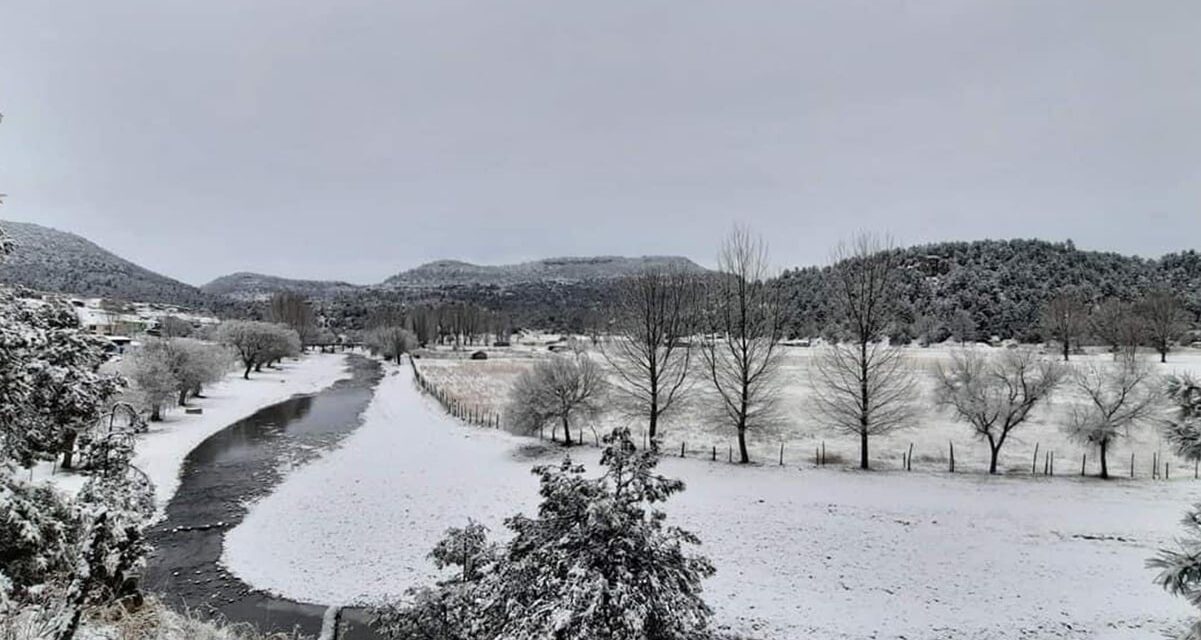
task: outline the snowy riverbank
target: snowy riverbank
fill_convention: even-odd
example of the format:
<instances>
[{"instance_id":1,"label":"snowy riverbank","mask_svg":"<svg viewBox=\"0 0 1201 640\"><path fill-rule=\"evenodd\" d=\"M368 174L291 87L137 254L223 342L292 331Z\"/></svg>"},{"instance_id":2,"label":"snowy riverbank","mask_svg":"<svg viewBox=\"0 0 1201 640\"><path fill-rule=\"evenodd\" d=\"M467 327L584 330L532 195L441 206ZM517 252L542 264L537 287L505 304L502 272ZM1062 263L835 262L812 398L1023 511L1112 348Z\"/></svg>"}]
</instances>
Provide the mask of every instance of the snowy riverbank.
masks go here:
<instances>
[{"instance_id":1,"label":"snowy riverbank","mask_svg":"<svg viewBox=\"0 0 1201 640\"><path fill-rule=\"evenodd\" d=\"M203 408L203 414L187 414L179 409L168 412L162 422L151 423L149 431L138 436L134 464L147 473L155 485L157 502L160 509L168 503L178 487L180 470L184 459L189 452L211 435L264 407L286 400L294 395L316 392L348 376L345 354L313 354L284 362L275 369L266 369L260 373L252 373L249 380L242 379L240 372L232 372L222 381L206 389L204 398L190 400L189 406ZM34 478L41 477L68 491L76 491L86 478L77 474L58 472L51 475L52 465L44 464L34 469Z\"/></svg>"},{"instance_id":2,"label":"snowy riverbank","mask_svg":"<svg viewBox=\"0 0 1201 640\"><path fill-rule=\"evenodd\" d=\"M662 470L687 481L689 489L667 506L672 522L698 532L719 573L705 585L719 624L754 638L904 638L924 640L959 638L1139 638L1156 636L1160 628L1191 613L1187 605L1156 588L1142 562L1177 533L1178 520L1197 490L1195 482L1104 482L1067 477L1033 479L913 473L864 473L769 466L742 468L721 463L667 458ZM500 432L460 426L414 390L409 369L392 367L364 416L364 425L334 451L291 475L274 493L253 506L245 521L227 535L224 564L250 585L303 601L346 603L395 595L436 575L426 555L447 526L461 526L470 516L501 534L503 517L536 505L538 484L517 449L532 442ZM595 448L571 452L591 468L597 463Z\"/></svg>"}]
</instances>

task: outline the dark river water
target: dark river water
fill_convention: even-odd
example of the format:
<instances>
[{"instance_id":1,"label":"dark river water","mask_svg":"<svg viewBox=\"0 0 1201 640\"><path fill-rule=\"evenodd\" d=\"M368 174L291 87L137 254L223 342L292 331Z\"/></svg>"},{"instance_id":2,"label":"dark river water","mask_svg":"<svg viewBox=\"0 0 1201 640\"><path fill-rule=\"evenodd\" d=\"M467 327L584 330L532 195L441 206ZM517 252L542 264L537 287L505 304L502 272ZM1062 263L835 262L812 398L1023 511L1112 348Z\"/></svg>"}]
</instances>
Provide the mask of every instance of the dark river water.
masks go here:
<instances>
[{"instance_id":1,"label":"dark river water","mask_svg":"<svg viewBox=\"0 0 1201 640\"><path fill-rule=\"evenodd\" d=\"M154 548L144 575L144 586L171 606L238 622L253 622L262 632L299 630L314 637L320 630L325 605L295 602L253 590L219 565L225 531L242 522L250 503L270 493L282 480L288 467L306 463L356 429L382 375L379 363L368 358L352 354L348 360L353 375L318 393L299 396L265 408L211 436L188 455L184 462L179 489L165 509L165 518L148 533ZM366 628L364 612L350 609L343 615L350 632L342 637L356 640L376 637ZM289 531L282 527L279 536L289 536Z\"/></svg>"}]
</instances>

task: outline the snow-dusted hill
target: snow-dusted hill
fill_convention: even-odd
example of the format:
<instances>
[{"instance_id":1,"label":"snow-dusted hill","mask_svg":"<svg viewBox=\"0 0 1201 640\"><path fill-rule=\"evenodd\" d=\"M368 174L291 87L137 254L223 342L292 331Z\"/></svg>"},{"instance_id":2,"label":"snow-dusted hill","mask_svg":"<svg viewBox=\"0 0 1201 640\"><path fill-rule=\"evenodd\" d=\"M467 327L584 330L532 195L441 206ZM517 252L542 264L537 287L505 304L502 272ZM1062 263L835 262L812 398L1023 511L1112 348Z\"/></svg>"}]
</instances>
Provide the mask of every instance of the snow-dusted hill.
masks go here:
<instances>
[{"instance_id":1,"label":"snow-dusted hill","mask_svg":"<svg viewBox=\"0 0 1201 640\"><path fill-rule=\"evenodd\" d=\"M209 296L195 287L151 271L120 257L77 235L31 223L0 221L0 226L16 243L16 250L0 267L0 283L21 285L38 290L60 292L82 296L112 298L143 302L156 302L201 307L212 300Z\"/></svg>"},{"instance_id":2,"label":"snow-dusted hill","mask_svg":"<svg viewBox=\"0 0 1201 640\"><path fill-rule=\"evenodd\" d=\"M301 293L309 297L324 298L343 293L353 292L363 287L346 282L291 279L249 272L239 272L217 278L199 288L210 295L224 296L236 300L251 301L268 299L273 293L280 291L291 291Z\"/></svg>"},{"instance_id":3,"label":"snow-dusted hill","mask_svg":"<svg viewBox=\"0 0 1201 640\"><path fill-rule=\"evenodd\" d=\"M442 260L428 263L388 278L383 285L395 287L416 286L439 286L465 284L493 284L500 285L548 281L573 282L616 278L631 275L649 267L668 267L703 273L704 269L688 258L676 256L644 256L640 257L596 256L592 257L558 257L508 265L480 265L454 260Z\"/></svg>"}]
</instances>

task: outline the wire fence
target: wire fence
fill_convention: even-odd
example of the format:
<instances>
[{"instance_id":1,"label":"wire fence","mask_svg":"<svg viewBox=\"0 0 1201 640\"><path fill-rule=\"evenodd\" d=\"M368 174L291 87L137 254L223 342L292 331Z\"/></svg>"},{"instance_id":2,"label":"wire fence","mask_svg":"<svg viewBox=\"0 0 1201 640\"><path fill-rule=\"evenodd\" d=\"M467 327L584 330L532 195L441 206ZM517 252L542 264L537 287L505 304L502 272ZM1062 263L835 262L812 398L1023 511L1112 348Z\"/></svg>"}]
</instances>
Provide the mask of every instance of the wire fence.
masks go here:
<instances>
[{"instance_id":1,"label":"wire fence","mask_svg":"<svg viewBox=\"0 0 1201 640\"><path fill-rule=\"evenodd\" d=\"M417 388L436 400L448 414L472 426L500 429L503 423L502 414L488 406L466 401L429 380L421 371L414 360L409 359ZM1177 478L1187 477L1189 470L1164 458L1162 452L1152 452L1151 458L1140 463L1135 453L1131 452L1128 460L1107 459L1108 477L1148 478L1155 480L1171 480L1174 471ZM734 443L728 443L723 452L719 446L712 444L689 446L688 441L670 442L660 439L653 444L644 429L640 434L643 447L656 446L662 455L737 464L739 460ZM758 464L820 468L828 466L848 466L844 456L828 451L825 440L815 445L812 452L780 441L774 459ZM1030 456L1029 476L1071 475L1075 469L1063 470L1063 464L1071 464L1070 460L1053 449L1044 449L1037 441ZM543 427L536 436L541 440L599 447L602 442L601 433L592 425L575 427L569 437L564 437L566 432L561 426ZM955 444L949 440L946 449L933 454L928 452L918 457L919 471L957 473L980 471L964 469L962 464L957 466ZM874 468L882 465L908 472L914 471L915 444L911 442L898 458L884 458L873 461ZM1099 456L1080 453L1079 476L1100 474ZM1201 463L1195 462L1191 470L1193 479L1201 479ZM1009 466L1002 475L1023 475L1018 468Z\"/></svg>"}]
</instances>

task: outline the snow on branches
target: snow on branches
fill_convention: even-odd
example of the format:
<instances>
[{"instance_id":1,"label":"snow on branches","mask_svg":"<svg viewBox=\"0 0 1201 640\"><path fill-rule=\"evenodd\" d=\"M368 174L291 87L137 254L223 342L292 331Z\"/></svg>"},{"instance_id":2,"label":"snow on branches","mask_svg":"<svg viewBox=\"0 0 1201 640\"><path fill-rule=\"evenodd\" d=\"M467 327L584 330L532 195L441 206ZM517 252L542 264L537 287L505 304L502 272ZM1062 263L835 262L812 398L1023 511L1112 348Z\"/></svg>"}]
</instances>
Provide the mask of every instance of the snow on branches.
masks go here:
<instances>
[{"instance_id":1,"label":"snow on branches","mask_svg":"<svg viewBox=\"0 0 1201 640\"><path fill-rule=\"evenodd\" d=\"M454 568L454 576L436 585L409 591L409 602L391 604L376 610L375 628L387 638L419 637L512 639L542 637L571 638L645 638L649 640L683 640L709 637L710 609L701 598L703 579L715 573L708 559L686 552L687 546L700 543L695 534L665 524L665 514L654 505L685 489L682 482L656 475L657 455L652 451L637 451L626 428L605 437L606 448L600 461L606 471L598 478L585 477L583 467L566 458L560 464L534 468L540 480L542 501L535 517L516 515L505 522L514 535L506 544L489 543L482 525L471 523L464 529L451 529L431 554L440 568Z\"/></svg>"}]
</instances>

